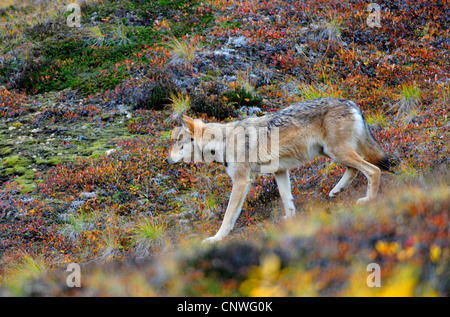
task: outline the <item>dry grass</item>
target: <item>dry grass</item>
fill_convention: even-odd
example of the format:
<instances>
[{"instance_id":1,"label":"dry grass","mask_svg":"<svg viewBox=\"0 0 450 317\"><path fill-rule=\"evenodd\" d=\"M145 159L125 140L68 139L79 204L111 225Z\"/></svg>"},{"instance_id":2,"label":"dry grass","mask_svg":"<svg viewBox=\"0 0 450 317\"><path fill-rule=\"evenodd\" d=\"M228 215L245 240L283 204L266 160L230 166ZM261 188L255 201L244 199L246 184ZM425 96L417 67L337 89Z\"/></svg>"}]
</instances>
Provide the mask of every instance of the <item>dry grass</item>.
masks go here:
<instances>
[{"instance_id":1,"label":"dry grass","mask_svg":"<svg viewBox=\"0 0 450 317\"><path fill-rule=\"evenodd\" d=\"M20 1L1 1L0 8L5 8L13 5L17 10L17 14L13 13L9 13L7 16L0 19L0 38L4 39L6 38L10 39L24 38L24 30L39 24L45 24L56 19L60 16L64 16L65 12L65 6L63 1L59 0L55 0L43 1L36 3L36 1L28 0L24 0ZM22 13L24 9L28 13L26 14Z\"/></svg>"},{"instance_id":2,"label":"dry grass","mask_svg":"<svg viewBox=\"0 0 450 317\"><path fill-rule=\"evenodd\" d=\"M171 42L167 45L171 50L171 57L169 60L170 64L178 66L189 67L195 59L195 54L197 47L191 42L185 39L180 40L175 37L172 37Z\"/></svg>"},{"instance_id":3,"label":"dry grass","mask_svg":"<svg viewBox=\"0 0 450 317\"><path fill-rule=\"evenodd\" d=\"M414 83L410 84L405 84L401 85L401 90L399 96L400 100L396 103L397 111L397 116L405 115L409 115L413 110L416 110L417 106L420 104L421 94L420 88Z\"/></svg>"},{"instance_id":4,"label":"dry grass","mask_svg":"<svg viewBox=\"0 0 450 317\"><path fill-rule=\"evenodd\" d=\"M336 90L331 83L325 84L313 84L307 85L309 84L300 83L298 87L299 94L303 101L328 97L333 97L338 98L342 96L340 91Z\"/></svg>"},{"instance_id":5,"label":"dry grass","mask_svg":"<svg viewBox=\"0 0 450 317\"><path fill-rule=\"evenodd\" d=\"M328 39L329 42L341 42L341 35L342 23L339 18L334 16L330 14L328 19L317 25L319 31L318 38L319 39Z\"/></svg>"},{"instance_id":6,"label":"dry grass","mask_svg":"<svg viewBox=\"0 0 450 317\"><path fill-rule=\"evenodd\" d=\"M0 285L7 285L13 292L14 296L20 296L23 289L24 285L28 280L39 277L43 276L47 272L48 268L45 260L43 256L37 255L33 255L23 252L20 261L12 264L7 268L5 273L0 279Z\"/></svg>"},{"instance_id":7,"label":"dry grass","mask_svg":"<svg viewBox=\"0 0 450 317\"><path fill-rule=\"evenodd\" d=\"M132 243L134 246L137 257L147 257L151 252L155 248L159 248L163 246L165 242L167 233L167 225L164 221L147 217L141 217L135 225L133 229L133 233L131 237Z\"/></svg>"},{"instance_id":8,"label":"dry grass","mask_svg":"<svg viewBox=\"0 0 450 317\"><path fill-rule=\"evenodd\" d=\"M189 110L190 106L190 100L189 96L179 93L175 94L176 93L170 93L170 98L171 102L170 106L172 110L172 119L175 120L180 118Z\"/></svg>"}]
</instances>

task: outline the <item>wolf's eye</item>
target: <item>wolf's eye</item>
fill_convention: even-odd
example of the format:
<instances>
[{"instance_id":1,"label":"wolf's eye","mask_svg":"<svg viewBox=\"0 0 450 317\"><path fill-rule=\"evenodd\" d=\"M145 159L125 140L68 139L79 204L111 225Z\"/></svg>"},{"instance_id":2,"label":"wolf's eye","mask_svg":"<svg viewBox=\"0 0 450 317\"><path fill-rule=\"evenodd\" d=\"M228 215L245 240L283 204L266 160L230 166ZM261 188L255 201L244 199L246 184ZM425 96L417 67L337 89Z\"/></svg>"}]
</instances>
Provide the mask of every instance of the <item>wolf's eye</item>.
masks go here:
<instances>
[{"instance_id":1,"label":"wolf's eye","mask_svg":"<svg viewBox=\"0 0 450 317\"><path fill-rule=\"evenodd\" d=\"M215 150L211 150L211 155L215 155Z\"/></svg>"}]
</instances>

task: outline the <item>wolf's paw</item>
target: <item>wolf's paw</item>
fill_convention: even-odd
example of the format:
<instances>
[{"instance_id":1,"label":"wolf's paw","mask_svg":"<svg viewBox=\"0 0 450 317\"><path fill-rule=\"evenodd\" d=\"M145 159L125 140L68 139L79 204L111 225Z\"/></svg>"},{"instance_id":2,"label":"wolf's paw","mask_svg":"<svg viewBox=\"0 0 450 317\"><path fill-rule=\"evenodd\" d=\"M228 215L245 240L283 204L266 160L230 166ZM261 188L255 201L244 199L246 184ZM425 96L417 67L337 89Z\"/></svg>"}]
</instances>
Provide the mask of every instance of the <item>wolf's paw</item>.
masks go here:
<instances>
[{"instance_id":1,"label":"wolf's paw","mask_svg":"<svg viewBox=\"0 0 450 317\"><path fill-rule=\"evenodd\" d=\"M363 197L363 198L358 199L356 203L359 204L363 204L368 202L369 201L371 200L367 197Z\"/></svg>"},{"instance_id":2,"label":"wolf's paw","mask_svg":"<svg viewBox=\"0 0 450 317\"><path fill-rule=\"evenodd\" d=\"M332 189L329 194L330 199L331 198L334 198L338 196L338 195L342 193L343 189Z\"/></svg>"},{"instance_id":3,"label":"wolf's paw","mask_svg":"<svg viewBox=\"0 0 450 317\"><path fill-rule=\"evenodd\" d=\"M295 217L295 211L292 211L288 213L284 216L282 218L283 221L287 221Z\"/></svg>"},{"instance_id":4,"label":"wolf's paw","mask_svg":"<svg viewBox=\"0 0 450 317\"><path fill-rule=\"evenodd\" d=\"M214 236L212 237L207 238L202 241L202 244L207 244L216 243L222 240L222 239L223 238Z\"/></svg>"},{"instance_id":5,"label":"wolf's paw","mask_svg":"<svg viewBox=\"0 0 450 317\"><path fill-rule=\"evenodd\" d=\"M338 196L339 192L335 192L331 191L329 194L330 199L331 198L334 198Z\"/></svg>"}]
</instances>

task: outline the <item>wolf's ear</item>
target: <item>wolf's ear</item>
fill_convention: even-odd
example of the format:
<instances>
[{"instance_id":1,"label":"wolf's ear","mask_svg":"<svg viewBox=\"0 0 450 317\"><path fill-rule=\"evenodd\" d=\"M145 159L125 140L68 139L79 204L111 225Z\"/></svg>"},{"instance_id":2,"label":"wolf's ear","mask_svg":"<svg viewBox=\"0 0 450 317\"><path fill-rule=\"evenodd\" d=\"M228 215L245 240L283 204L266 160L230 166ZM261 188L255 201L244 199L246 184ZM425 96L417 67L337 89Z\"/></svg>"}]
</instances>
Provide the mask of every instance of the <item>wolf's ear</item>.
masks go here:
<instances>
[{"instance_id":1,"label":"wolf's ear","mask_svg":"<svg viewBox=\"0 0 450 317\"><path fill-rule=\"evenodd\" d=\"M187 116L183 115L182 118L183 123L187 126L192 136L194 136L195 126L195 124L194 119L191 118Z\"/></svg>"}]
</instances>

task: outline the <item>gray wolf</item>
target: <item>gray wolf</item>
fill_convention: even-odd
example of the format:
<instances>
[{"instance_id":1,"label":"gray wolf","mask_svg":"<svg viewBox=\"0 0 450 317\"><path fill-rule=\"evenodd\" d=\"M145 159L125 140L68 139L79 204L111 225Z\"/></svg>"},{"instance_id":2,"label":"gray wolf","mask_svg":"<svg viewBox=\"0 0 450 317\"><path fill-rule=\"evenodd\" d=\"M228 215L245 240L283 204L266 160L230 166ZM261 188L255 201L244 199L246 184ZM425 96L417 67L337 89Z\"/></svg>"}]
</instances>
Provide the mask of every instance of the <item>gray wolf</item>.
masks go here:
<instances>
[{"instance_id":1,"label":"gray wolf","mask_svg":"<svg viewBox=\"0 0 450 317\"><path fill-rule=\"evenodd\" d=\"M250 186L250 173L274 173L287 218L294 216L295 212L288 171L320 156L325 156L347 167L341 179L328 195L334 198L351 184L358 172L362 172L368 181L366 196L356 202L363 203L374 199L378 192L381 170L389 170L389 161L387 155L375 139L358 106L350 100L328 97L294 104L278 112L224 124L208 123L185 116L182 117L182 126L173 130L172 137L175 141L166 160L170 164L192 161L214 161L227 165L227 172L233 183L232 191L222 224L216 235L205 240L205 242L220 241L228 235L240 213L245 198Z\"/></svg>"}]
</instances>

